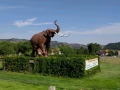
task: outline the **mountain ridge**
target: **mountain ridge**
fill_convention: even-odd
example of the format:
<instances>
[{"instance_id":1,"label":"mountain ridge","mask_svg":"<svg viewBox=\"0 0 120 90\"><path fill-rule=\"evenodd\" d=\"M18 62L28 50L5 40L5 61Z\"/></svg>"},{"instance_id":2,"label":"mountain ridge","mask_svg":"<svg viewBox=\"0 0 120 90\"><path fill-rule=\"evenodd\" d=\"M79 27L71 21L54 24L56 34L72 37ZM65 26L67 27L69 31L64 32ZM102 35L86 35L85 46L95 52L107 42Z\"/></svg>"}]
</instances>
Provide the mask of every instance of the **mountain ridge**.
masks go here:
<instances>
[{"instance_id":1,"label":"mountain ridge","mask_svg":"<svg viewBox=\"0 0 120 90\"><path fill-rule=\"evenodd\" d=\"M52 48L62 45L68 45L73 48L78 48L82 47L87 48L87 45L75 43L71 43L63 42L55 41L51 41L50 45L51 43L51 48ZM0 41L4 41L15 42L21 42L30 41L26 39L24 39L12 38L10 39L0 39Z\"/></svg>"},{"instance_id":2,"label":"mountain ridge","mask_svg":"<svg viewBox=\"0 0 120 90\"><path fill-rule=\"evenodd\" d=\"M67 45L73 48L81 48L79 47L87 48L87 45L75 43L59 42L60 41L51 41L50 45L51 47L52 48L63 45ZM117 43L109 43L106 45L102 45L100 46L104 48L101 49L105 49L116 50L120 50L120 42L115 42ZM30 40L24 39L12 38L10 39L0 39L0 43L2 41L17 42L21 42L28 41Z\"/></svg>"}]
</instances>

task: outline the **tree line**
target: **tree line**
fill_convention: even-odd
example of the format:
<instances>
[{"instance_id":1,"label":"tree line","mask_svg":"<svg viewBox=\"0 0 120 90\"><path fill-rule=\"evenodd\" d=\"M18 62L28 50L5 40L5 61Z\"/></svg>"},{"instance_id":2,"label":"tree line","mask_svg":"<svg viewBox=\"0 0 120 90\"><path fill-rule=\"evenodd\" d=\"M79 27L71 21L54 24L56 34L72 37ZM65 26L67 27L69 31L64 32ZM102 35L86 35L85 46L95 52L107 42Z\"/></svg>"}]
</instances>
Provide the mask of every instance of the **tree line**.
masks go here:
<instances>
[{"instance_id":1,"label":"tree line","mask_svg":"<svg viewBox=\"0 0 120 90\"><path fill-rule=\"evenodd\" d=\"M32 46L31 48L31 46L29 42L28 41L22 42L11 42L7 41L4 41L0 42L0 55L15 55L21 53L25 55L26 54L30 54Z\"/></svg>"},{"instance_id":2,"label":"tree line","mask_svg":"<svg viewBox=\"0 0 120 90\"><path fill-rule=\"evenodd\" d=\"M29 41L19 42L13 42L5 41L1 41L0 44L0 55L3 55L1 56L6 55L17 55L21 53L21 54L30 56L32 51L32 49L31 45ZM77 48L73 48L68 45L64 45L56 46L55 48L51 48L49 49L49 53L50 55L53 50L54 52L54 54L60 54L60 53L65 55L72 54L90 54L95 55L96 51L100 50L101 48L101 46L99 44L95 43L91 43L87 45L88 48L81 47Z\"/></svg>"}]
</instances>

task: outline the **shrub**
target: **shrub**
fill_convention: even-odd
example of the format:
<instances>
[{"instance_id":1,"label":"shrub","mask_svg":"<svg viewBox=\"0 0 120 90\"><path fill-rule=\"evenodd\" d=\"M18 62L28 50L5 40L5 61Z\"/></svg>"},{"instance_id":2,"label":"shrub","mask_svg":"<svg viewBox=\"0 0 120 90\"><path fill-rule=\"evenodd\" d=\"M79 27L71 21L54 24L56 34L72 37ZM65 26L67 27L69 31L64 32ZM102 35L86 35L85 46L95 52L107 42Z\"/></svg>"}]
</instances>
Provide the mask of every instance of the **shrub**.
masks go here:
<instances>
[{"instance_id":1,"label":"shrub","mask_svg":"<svg viewBox=\"0 0 120 90\"><path fill-rule=\"evenodd\" d=\"M34 60L33 66L34 66L32 71L35 73L40 73L40 74L45 76L49 75L54 76L70 77L75 78L80 78L85 76L89 76L96 73L96 72L100 71L100 65L94 67L88 70L85 70L85 60L87 60L92 59L97 57L95 56L89 56L83 55L85 56L68 56L70 57L62 56L64 57L60 56L51 56L46 58L44 57L38 57L34 58L22 56L10 57L11 56L7 57L4 57L3 61L3 65L5 70L14 71L21 72L19 71L26 72L24 71L29 71L30 64L29 60Z\"/></svg>"},{"instance_id":2,"label":"shrub","mask_svg":"<svg viewBox=\"0 0 120 90\"><path fill-rule=\"evenodd\" d=\"M19 72L22 71L27 71L28 67L28 59L29 61L28 57L20 56L5 56L3 59L3 64L4 70L15 71Z\"/></svg>"}]
</instances>

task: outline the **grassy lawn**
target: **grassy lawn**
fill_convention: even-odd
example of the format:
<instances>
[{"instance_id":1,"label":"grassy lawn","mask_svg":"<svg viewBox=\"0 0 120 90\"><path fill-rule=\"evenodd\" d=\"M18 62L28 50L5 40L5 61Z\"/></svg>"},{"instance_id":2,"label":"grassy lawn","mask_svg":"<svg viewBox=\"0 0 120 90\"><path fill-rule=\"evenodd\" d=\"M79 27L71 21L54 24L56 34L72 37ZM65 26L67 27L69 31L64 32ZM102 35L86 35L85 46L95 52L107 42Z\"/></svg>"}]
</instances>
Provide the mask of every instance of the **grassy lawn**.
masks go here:
<instances>
[{"instance_id":1,"label":"grassy lawn","mask_svg":"<svg viewBox=\"0 0 120 90\"><path fill-rule=\"evenodd\" d=\"M32 74L26 73L28 74L12 72L0 71L0 90L48 90L49 86L56 86L56 89L59 90L120 90L120 58L110 57L104 57L103 59L102 57L100 61L101 65L101 72L97 73L97 74L92 76L88 78L77 79L71 78L54 77L48 76L42 76L38 74Z\"/></svg>"}]
</instances>

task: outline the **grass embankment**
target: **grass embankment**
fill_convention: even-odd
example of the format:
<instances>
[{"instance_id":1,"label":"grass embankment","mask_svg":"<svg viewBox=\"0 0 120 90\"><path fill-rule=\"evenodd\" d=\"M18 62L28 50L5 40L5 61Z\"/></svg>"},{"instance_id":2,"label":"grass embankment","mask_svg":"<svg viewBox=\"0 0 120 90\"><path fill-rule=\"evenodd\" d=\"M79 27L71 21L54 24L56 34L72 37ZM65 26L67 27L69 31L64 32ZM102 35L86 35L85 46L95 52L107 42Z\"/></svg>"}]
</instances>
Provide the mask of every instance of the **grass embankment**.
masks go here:
<instances>
[{"instance_id":1,"label":"grass embankment","mask_svg":"<svg viewBox=\"0 0 120 90\"><path fill-rule=\"evenodd\" d=\"M101 72L97 73L97 74L92 76L88 78L77 79L69 78L56 77L44 76L29 74L20 73L12 72L0 71L0 90L48 90L49 86L56 86L56 89L59 90L120 90L120 58L111 57L109 58L105 57L107 58L101 58L100 62L101 64Z\"/></svg>"}]
</instances>

